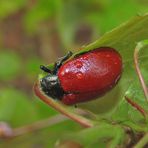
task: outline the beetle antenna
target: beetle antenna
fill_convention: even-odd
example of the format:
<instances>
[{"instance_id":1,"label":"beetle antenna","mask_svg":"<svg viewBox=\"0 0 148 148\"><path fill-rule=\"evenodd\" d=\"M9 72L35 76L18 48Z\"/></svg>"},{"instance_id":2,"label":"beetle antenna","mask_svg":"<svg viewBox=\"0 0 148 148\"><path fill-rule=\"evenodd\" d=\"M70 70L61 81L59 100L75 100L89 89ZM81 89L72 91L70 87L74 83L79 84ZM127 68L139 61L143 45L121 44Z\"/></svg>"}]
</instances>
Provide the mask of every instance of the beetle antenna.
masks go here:
<instances>
[{"instance_id":1,"label":"beetle antenna","mask_svg":"<svg viewBox=\"0 0 148 148\"><path fill-rule=\"evenodd\" d=\"M44 65L40 65L40 69L44 71L44 72L51 73L51 70L45 66Z\"/></svg>"}]
</instances>

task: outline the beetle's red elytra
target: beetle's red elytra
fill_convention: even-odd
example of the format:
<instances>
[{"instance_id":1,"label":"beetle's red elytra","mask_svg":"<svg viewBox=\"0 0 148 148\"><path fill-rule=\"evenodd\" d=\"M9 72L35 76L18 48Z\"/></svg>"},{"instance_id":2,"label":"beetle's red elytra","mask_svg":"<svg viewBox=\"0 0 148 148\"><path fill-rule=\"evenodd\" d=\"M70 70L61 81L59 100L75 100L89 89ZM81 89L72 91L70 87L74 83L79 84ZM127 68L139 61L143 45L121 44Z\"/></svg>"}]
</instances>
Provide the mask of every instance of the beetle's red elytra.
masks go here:
<instances>
[{"instance_id":1,"label":"beetle's red elytra","mask_svg":"<svg viewBox=\"0 0 148 148\"><path fill-rule=\"evenodd\" d=\"M46 93L45 94L53 98L54 99L60 100L62 102L67 105L75 105L75 104L88 101L93 100L103 95L114 87L117 83L121 76L122 70L122 59L119 53L114 49L110 47L101 47L91 51L81 54L67 61L66 60L70 58L72 54L71 52L70 52L65 56L56 62L53 70L51 70L44 66L40 66L42 70L48 73L47 76L43 77L40 81L42 90Z\"/></svg>"}]
</instances>

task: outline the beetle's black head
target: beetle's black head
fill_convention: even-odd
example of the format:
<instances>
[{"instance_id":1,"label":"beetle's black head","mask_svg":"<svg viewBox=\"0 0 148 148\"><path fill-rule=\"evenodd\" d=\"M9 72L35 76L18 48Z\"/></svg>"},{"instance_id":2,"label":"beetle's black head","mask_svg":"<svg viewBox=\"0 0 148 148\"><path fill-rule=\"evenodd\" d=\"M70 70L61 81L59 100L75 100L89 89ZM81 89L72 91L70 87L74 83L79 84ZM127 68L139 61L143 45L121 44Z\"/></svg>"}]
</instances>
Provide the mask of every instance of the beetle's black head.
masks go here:
<instances>
[{"instance_id":1,"label":"beetle's black head","mask_svg":"<svg viewBox=\"0 0 148 148\"><path fill-rule=\"evenodd\" d=\"M62 88L61 88L59 80L57 75L53 75L49 74L47 76L43 77L40 81L41 87L44 93L49 96L53 98L54 99L59 99L59 101L62 97L64 93Z\"/></svg>"}]
</instances>

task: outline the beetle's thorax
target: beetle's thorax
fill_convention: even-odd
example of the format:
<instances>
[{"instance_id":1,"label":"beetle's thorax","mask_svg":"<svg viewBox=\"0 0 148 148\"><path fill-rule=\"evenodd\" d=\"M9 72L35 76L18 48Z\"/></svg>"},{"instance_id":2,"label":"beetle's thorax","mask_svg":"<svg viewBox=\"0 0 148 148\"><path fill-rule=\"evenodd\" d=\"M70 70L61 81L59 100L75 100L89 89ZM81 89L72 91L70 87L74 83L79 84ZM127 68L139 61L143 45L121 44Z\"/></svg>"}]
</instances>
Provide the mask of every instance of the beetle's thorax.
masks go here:
<instances>
[{"instance_id":1,"label":"beetle's thorax","mask_svg":"<svg viewBox=\"0 0 148 148\"><path fill-rule=\"evenodd\" d=\"M57 75L53 75L49 74L48 75L42 78L40 82L41 84L42 89L45 93L47 95L53 98L54 99L61 99L64 93L62 88L61 88L59 80Z\"/></svg>"}]
</instances>

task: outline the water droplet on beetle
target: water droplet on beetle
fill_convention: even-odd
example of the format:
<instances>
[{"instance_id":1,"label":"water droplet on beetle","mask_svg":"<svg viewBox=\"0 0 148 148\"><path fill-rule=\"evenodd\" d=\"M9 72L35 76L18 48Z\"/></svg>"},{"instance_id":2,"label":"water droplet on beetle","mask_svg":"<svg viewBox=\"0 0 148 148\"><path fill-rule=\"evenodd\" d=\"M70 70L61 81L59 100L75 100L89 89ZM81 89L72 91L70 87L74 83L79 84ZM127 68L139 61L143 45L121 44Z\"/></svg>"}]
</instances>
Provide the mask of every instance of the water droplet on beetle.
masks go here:
<instances>
[{"instance_id":1,"label":"water droplet on beetle","mask_svg":"<svg viewBox=\"0 0 148 148\"><path fill-rule=\"evenodd\" d=\"M75 65L77 68L81 68L83 65L81 61L77 61L76 60Z\"/></svg>"},{"instance_id":2,"label":"water droplet on beetle","mask_svg":"<svg viewBox=\"0 0 148 148\"><path fill-rule=\"evenodd\" d=\"M68 67L65 71L65 73L68 73L69 71Z\"/></svg>"},{"instance_id":3,"label":"water droplet on beetle","mask_svg":"<svg viewBox=\"0 0 148 148\"><path fill-rule=\"evenodd\" d=\"M64 76L65 72L63 71L62 70L61 75Z\"/></svg>"},{"instance_id":4,"label":"water droplet on beetle","mask_svg":"<svg viewBox=\"0 0 148 148\"><path fill-rule=\"evenodd\" d=\"M112 56L108 54L105 56L108 57L108 58Z\"/></svg>"},{"instance_id":5,"label":"water droplet on beetle","mask_svg":"<svg viewBox=\"0 0 148 148\"><path fill-rule=\"evenodd\" d=\"M70 70L66 69L62 71L61 74L63 76L68 73L70 72L68 71Z\"/></svg>"},{"instance_id":6,"label":"water droplet on beetle","mask_svg":"<svg viewBox=\"0 0 148 148\"><path fill-rule=\"evenodd\" d=\"M84 60L88 60L88 57L86 56L83 57Z\"/></svg>"},{"instance_id":7,"label":"water droplet on beetle","mask_svg":"<svg viewBox=\"0 0 148 148\"><path fill-rule=\"evenodd\" d=\"M76 72L76 75L78 79L82 79L83 77L83 73L82 72L78 72L77 74Z\"/></svg>"}]
</instances>

